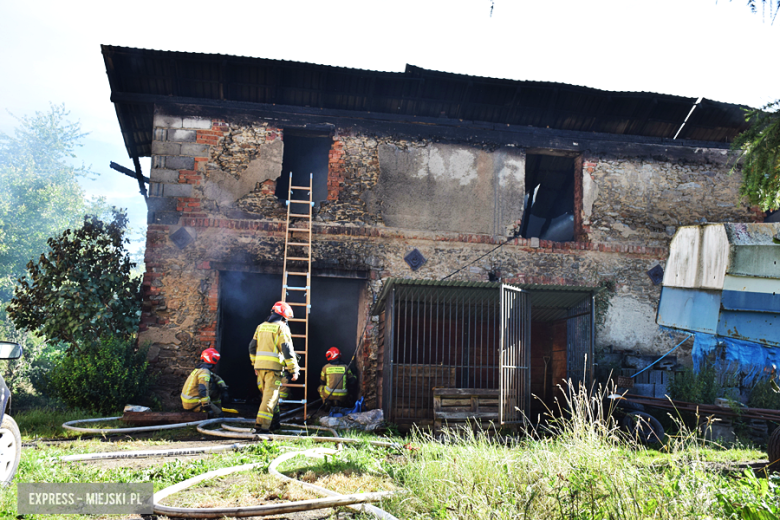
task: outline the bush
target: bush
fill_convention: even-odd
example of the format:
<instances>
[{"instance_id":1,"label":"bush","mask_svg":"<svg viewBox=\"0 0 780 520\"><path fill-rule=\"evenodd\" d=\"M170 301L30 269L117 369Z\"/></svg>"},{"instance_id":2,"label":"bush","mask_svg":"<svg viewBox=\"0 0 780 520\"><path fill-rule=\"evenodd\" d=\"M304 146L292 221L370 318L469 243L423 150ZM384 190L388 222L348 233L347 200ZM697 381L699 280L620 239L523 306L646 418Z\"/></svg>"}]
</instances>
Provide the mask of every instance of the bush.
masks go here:
<instances>
[{"instance_id":1,"label":"bush","mask_svg":"<svg viewBox=\"0 0 780 520\"><path fill-rule=\"evenodd\" d=\"M772 387L770 378L760 378L755 384L751 390L749 399L747 405L752 408L775 409L780 409L780 393L775 392Z\"/></svg>"},{"instance_id":2,"label":"bush","mask_svg":"<svg viewBox=\"0 0 780 520\"><path fill-rule=\"evenodd\" d=\"M713 404L716 398L720 396L722 389L717 373L716 367L711 363L703 363L701 368L698 373L688 370L676 373L674 378L670 381L667 387L667 392L672 399L701 404Z\"/></svg>"},{"instance_id":3,"label":"bush","mask_svg":"<svg viewBox=\"0 0 780 520\"><path fill-rule=\"evenodd\" d=\"M147 394L152 381L146 358L148 345L135 350L132 340L127 340L111 336L103 336L97 341L81 345L78 354L62 357L50 374L48 388L71 408L81 408L104 414L110 414L121 410L124 405L130 403L136 404L148 399Z\"/></svg>"}]
</instances>

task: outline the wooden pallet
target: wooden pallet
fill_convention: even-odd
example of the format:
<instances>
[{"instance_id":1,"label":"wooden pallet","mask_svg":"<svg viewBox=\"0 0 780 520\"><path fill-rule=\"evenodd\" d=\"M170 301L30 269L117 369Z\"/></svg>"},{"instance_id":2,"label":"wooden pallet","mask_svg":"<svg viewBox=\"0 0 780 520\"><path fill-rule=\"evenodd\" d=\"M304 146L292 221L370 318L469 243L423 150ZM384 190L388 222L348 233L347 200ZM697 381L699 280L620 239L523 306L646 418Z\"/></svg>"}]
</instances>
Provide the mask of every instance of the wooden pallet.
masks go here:
<instances>
[{"instance_id":1,"label":"wooden pallet","mask_svg":"<svg viewBox=\"0 0 780 520\"><path fill-rule=\"evenodd\" d=\"M444 388L433 388L434 400L434 432L438 434L445 425L451 428L466 428L487 429L491 422L497 424L499 420L499 389Z\"/></svg>"}]
</instances>

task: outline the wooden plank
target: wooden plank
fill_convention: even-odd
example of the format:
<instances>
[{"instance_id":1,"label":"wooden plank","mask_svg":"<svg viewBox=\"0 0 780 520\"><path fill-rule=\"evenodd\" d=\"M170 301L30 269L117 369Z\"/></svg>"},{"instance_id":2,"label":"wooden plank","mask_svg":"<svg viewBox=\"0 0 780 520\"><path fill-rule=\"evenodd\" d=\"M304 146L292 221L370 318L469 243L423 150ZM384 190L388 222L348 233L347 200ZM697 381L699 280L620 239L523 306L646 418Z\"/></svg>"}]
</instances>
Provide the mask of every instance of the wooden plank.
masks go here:
<instances>
[{"instance_id":1,"label":"wooden plank","mask_svg":"<svg viewBox=\"0 0 780 520\"><path fill-rule=\"evenodd\" d=\"M206 412L200 412L183 411L179 412L124 412L121 420L125 423L140 426L152 425L173 424L200 421L205 420L209 417Z\"/></svg>"},{"instance_id":2,"label":"wooden plank","mask_svg":"<svg viewBox=\"0 0 780 520\"><path fill-rule=\"evenodd\" d=\"M470 411L466 412L442 412L437 415L437 419L456 420L479 419L489 419L498 420L498 413L496 412L488 413L490 412L473 412Z\"/></svg>"},{"instance_id":3,"label":"wooden plank","mask_svg":"<svg viewBox=\"0 0 780 520\"><path fill-rule=\"evenodd\" d=\"M449 388L435 387L433 390L433 396L440 396L491 396L498 397L499 393L499 389L479 389L457 388Z\"/></svg>"},{"instance_id":4,"label":"wooden plank","mask_svg":"<svg viewBox=\"0 0 780 520\"><path fill-rule=\"evenodd\" d=\"M439 411L434 411L436 417L442 417L444 414L456 412L466 412L475 413L477 412L470 404L466 406L453 406L447 407Z\"/></svg>"},{"instance_id":5,"label":"wooden plank","mask_svg":"<svg viewBox=\"0 0 780 520\"><path fill-rule=\"evenodd\" d=\"M450 398L442 396L434 396L434 401L439 400L443 407L458 406L470 406L472 401L471 399L458 399Z\"/></svg>"},{"instance_id":6,"label":"wooden plank","mask_svg":"<svg viewBox=\"0 0 780 520\"><path fill-rule=\"evenodd\" d=\"M395 134L410 136L462 139L473 139L476 134L480 139L501 144L515 144L521 140L526 147L544 150L546 154L553 150L578 151L589 150L593 153L614 153L631 156L665 156L669 161L686 160L697 163L711 162L725 165L731 156L717 149L728 149L728 143L685 140L674 141L656 137L600 133L527 127L520 125L498 125L488 124L477 126L472 122L422 117L416 117L412 123L410 115L360 112L359 118L352 112L346 110L297 107L248 102L120 92L112 92L111 97L112 102L126 104L159 104L163 106L175 105L174 109L203 116L223 117L225 109L256 114L262 117L279 117L283 115L287 124L312 127L332 128L333 124L369 133L378 132L382 135Z\"/></svg>"}]
</instances>

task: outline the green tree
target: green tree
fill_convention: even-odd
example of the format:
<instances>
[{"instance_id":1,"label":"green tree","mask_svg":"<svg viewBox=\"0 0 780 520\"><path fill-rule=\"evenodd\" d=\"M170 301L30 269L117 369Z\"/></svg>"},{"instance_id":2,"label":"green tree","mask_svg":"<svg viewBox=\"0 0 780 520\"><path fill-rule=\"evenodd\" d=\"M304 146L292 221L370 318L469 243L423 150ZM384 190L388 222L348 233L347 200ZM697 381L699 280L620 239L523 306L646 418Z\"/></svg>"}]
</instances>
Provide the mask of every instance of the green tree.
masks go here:
<instances>
[{"instance_id":1,"label":"green tree","mask_svg":"<svg viewBox=\"0 0 780 520\"><path fill-rule=\"evenodd\" d=\"M89 167L72 165L76 150L86 134L81 131L79 124L69 121L69 114L63 106L51 105L49 110L18 118L19 123L12 136L0 133L0 302L7 302L11 297L14 283L24 272L27 262L45 251L47 239L69 227L77 226L86 213L103 213L106 208L102 201L87 202L83 189L78 185L78 179L91 174Z\"/></svg>"},{"instance_id":2,"label":"green tree","mask_svg":"<svg viewBox=\"0 0 780 520\"><path fill-rule=\"evenodd\" d=\"M751 205L759 206L763 211L771 211L780 209L780 100L766 105L763 109L749 110L746 114L746 120L751 123L750 128L738 136L732 144L732 148L743 151L737 164L741 163L743 179L740 189L740 194L747 198Z\"/></svg>"},{"instance_id":3,"label":"green tree","mask_svg":"<svg viewBox=\"0 0 780 520\"><path fill-rule=\"evenodd\" d=\"M68 352L85 347L103 336L113 336L121 340L129 340L137 330L140 314L140 285L138 279L132 279L131 272L134 266L125 247L128 241L125 237L127 218L124 212L114 210L112 221L106 222L95 216L85 216L82 226L74 230L67 229L61 234L48 240L49 251L41 255L37 262L30 261L27 266L27 275L19 281L6 311L17 328L36 331L50 340L68 343Z\"/></svg>"}]
</instances>

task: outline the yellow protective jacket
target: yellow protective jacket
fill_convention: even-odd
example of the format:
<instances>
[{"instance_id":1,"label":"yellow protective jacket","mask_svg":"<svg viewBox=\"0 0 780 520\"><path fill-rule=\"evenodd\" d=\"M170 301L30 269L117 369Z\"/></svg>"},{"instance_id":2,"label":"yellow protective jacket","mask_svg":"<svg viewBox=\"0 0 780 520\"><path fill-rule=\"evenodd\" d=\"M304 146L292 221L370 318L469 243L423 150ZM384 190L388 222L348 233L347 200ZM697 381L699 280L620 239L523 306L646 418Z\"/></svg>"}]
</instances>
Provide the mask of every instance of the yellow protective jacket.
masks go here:
<instances>
[{"instance_id":1,"label":"yellow protective jacket","mask_svg":"<svg viewBox=\"0 0 780 520\"><path fill-rule=\"evenodd\" d=\"M350 382L354 377L352 371L347 369L347 365L339 363L330 363L322 367L320 380L325 386L326 395L331 395L336 398L348 395L347 385L349 379Z\"/></svg>"},{"instance_id":2,"label":"yellow protective jacket","mask_svg":"<svg viewBox=\"0 0 780 520\"><path fill-rule=\"evenodd\" d=\"M206 405L210 402L211 386L212 382L222 389L226 389L227 386L222 378L210 370L211 365L206 363L201 363L198 367L194 369L185 382L181 395L182 403L185 404L201 402Z\"/></svg>"},{"instance_id":3,"label":"yellow protective jacket","mask_svg":"<svg viewBox=\"0 0 780 520\"><path fill-rule=\"evenodd\" d=\"M278 315L272 315L267 321L258 326L252 340L249 345L249 353L254 369L259 370L269 370L280 371L285 367L289 372L297 374L300 370L294 350L289 327Z\"/></svg>"}]
</instances>

